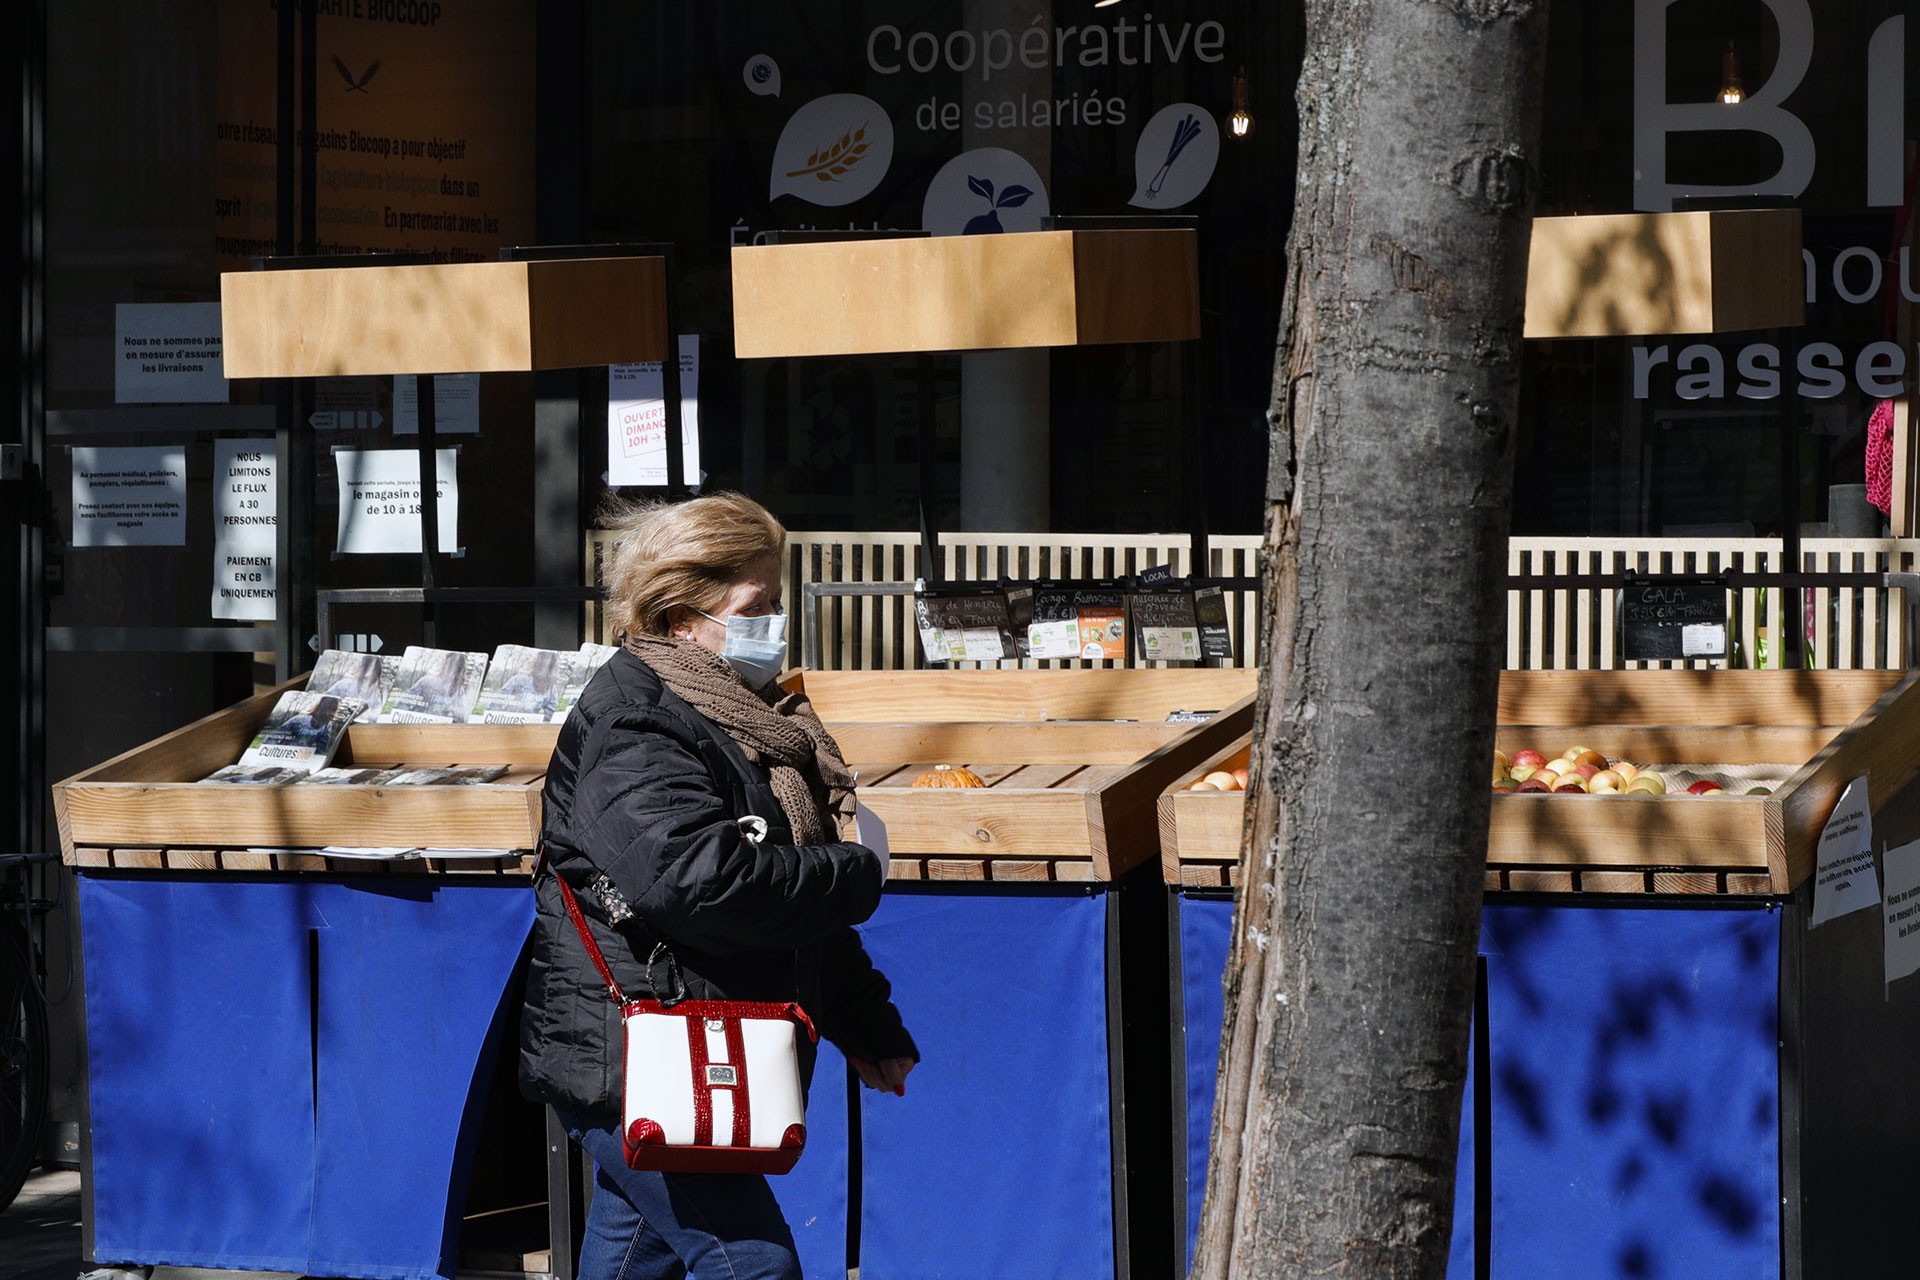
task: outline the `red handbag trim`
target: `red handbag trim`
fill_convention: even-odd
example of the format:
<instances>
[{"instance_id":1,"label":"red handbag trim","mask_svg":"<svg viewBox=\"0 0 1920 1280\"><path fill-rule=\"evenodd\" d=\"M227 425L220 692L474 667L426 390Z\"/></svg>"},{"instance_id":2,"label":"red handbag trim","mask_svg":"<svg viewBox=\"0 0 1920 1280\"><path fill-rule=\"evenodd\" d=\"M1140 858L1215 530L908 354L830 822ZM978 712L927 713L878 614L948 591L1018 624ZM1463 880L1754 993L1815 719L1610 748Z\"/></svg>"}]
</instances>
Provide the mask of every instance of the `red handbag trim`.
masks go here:
<instances>
[{"instance_id":1,"label":"red handbag trim","mask_svg":"<svg viewBox=\"0 0 1920 1280\"><path fill-rule=\"evenodd\" d=\"M707 1082L709 1061L704 1020L690 1015L684 1019L689 1046L692 1077L692 1101L694 1116L694 1145L704 1147L714 1144L711 1087Z\"/></svg>"},{"instance_id":2,"label":"red handbag trim","mask_svg":"<svg viewBox=\"0 0 1920 1280\"><path fill-rule=\"evenodd\" d=\"M805 1126L798 1124L789 1126L781 1147L773 1149L729 1147L670 1147L644 1137L636 1142L633 1135L636 1130L657 1135L658 1127L652 1121L635 1121L625 1143L627 1163L631 1169L669 1172L785 1174L793 1168L804 1150Z\"/></svg>"},{"instance_id":3,"label":"red handbag trim","mask_svg":"<svg viewBox=\"0 0 1920 1280\"><path fill-rule=\"evenodd\" d=\"M748 1062L744 1044L743 1024L740 1020L730 1019L723 1022L724 1033L729 1055L735 1067L737 1083L733 1093L733 1145L748 1146L751 1140L750 1110L751 1084L748 1073Z\"/></svg>"}]
</instances>

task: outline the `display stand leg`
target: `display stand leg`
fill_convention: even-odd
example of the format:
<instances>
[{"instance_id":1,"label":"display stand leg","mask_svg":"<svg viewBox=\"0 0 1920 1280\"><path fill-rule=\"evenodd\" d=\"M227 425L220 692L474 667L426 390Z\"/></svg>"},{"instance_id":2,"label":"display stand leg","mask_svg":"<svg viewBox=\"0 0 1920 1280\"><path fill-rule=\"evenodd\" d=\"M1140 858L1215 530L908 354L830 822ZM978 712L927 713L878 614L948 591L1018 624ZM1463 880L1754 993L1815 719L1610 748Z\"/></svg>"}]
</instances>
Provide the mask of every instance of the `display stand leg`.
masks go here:
<instances>
[{"instance_id":1,"label":"display stand leg","mask_svg":"<svg viewBox=\"0 0 1920 1280\"><path fill-rule=\"evenodd\" d=\"M941 582L944 576L939 559L932 514L937 498L937 452L934 413L934 388L935 376L934 357L922 354L916 360L919 421L918 425L919 513L922 563L920 577L930 584Z\"/></svg>"},{"instance_id":2,"label":"display stand leg","mask_svg":"<svg viewBox=\"0 0 1920 1280\"><path fill-rule=\"evenodd\" d=\"M421 492L419 510L421 526L421 587L428 590L436 586L434 553L437 543L437 446L434 375L421 373L416 379L418 443ZM437 646L436 609L430 598L422 603L422 627L423 643L430 648Z\"/></svg>"},{"instance_id":3,"label":"display stand leg","mask_svg":"<svg viewBox=\"0 0 1920 1280\"><path fill-rule=\"evenodd\" d=\"M546 1108L546 1126L549 1262L549 1274L553 1280L575 1280L577 1260L584 1217L584 1201L580 1176L581 1165L575 1162L573 1142L551 1106Z\"/></svg>"}]
</instances>

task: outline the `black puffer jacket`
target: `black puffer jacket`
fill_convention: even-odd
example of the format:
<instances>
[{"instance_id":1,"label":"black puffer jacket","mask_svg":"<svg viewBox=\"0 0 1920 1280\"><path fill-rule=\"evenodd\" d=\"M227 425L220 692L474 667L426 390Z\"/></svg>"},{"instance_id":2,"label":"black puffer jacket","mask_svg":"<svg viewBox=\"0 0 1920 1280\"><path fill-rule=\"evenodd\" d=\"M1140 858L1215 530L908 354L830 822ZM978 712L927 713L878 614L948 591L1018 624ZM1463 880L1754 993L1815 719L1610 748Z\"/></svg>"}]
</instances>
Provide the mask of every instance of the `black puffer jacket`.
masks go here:
<instances>
[{"instance_id":1,"label":"black puffer jacket","mask_svg":"<svg viewBox=\"0 0 1920 1280\"><path fill-rule=\"evenodd\" d=\"M647 994L644 959L657 938L677 956L691 997L799 1001L822 1033L849 1054L873 1060L919 1056L890 999L890 984L872 965L852 927L872 914L879 900L885 872L874 852L850 842L798 847L762 768L749 763L736 744L673 692L641 660L622 650L595 676L560 733L543 792L546 869L536 883L538 904L521 1041L520 1081L528 1097L577 1112L617 1115L622 1051L617 1012L567 914L551 872L566 876L612 969L628 996ZM751 814L766 820L768 834L757 846L743 836L739 820ZM618 928L608 919L632 913Z\"/></svg>"}]
</instances>

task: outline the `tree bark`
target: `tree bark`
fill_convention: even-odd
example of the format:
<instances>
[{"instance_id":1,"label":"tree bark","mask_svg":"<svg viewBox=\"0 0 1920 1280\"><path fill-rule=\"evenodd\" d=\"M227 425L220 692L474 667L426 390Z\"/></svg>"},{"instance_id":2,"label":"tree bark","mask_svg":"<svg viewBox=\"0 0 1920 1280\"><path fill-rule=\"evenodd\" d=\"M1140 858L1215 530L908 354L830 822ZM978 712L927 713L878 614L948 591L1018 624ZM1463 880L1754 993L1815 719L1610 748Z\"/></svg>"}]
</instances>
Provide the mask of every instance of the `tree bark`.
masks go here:
<instances>
[{"instance_id":1,"label":"tree bark","mask_svg":"<svg viewBox=\"0 0 1920 1280\"><path fill-rule=\"evenodd\" d=\"M1547 13L1545 0L1431 0L1425 3L1307 0L1297 195L1272 404L1261 684L1240 893L1233 931L1208 1186L1193 1274L1199 1280L1294 1276L1441 1277L1446 1271L1487 832L1526 267L1539 137Z\"/></svg>"}]
</instances>

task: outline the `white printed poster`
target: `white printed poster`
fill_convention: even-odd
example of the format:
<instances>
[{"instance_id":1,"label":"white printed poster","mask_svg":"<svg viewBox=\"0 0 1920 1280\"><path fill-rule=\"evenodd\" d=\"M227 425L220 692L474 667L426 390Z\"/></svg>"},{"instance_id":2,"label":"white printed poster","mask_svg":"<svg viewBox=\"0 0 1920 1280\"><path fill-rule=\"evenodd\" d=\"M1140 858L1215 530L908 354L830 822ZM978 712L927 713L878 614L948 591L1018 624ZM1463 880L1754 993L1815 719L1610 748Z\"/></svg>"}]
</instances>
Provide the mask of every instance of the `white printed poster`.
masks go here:
<instances>
[{"instance_id":1,"label":"white printed poster","mask_svg":"<svg viewBox=\"0 0 1920 1280\"><path fill-rule=\"evenodd\" d=\"M413 450L336 450L339 491L338 554L418 553L422 550L420 500L420 454ZM437 544L439 552L452 553L457 550L458 485L456 448L436 449Z\"/></svg>"},{"instance_id":2,"label":"white printed poster","mask_svg":"<svg viewBox=\"0 0 1920 1280\"><path fill-rule=\"evenodd\" d=\"M480 375L476 373L435 375L434 383L435 435L480 434ZM393 435L417 434L419 430L417 378L411 375L398 375L392 380Z\"/></svg>"},{"instance_id":3,"label":"white printed poster","mask_svg":"<svg viewBox=\"0 0 1920 1280\"><path fill-rule=\"evenodd\" d=\"M180 546L185 544L185 446L72 448L73 546Z\"/></svg>"},{"instance_id":4,"label":"white printed poster","mask_svg":"<svg viewBox=\"0 0 1920 1280\"><path fill-rule=\"evenodd\" d=\"M1885 850L1883 857L1885 885L1883 958L1886 984L1920 970L1920 841Z\"/></svg>"},{"instance_id":5,"label":"white printed poster","mask_svg":"<svg viewBox=\"0 0 1920 1280\"><path fill-rule=\"evenodd\" d=\"M116 305L115 378L115 403L227 403L228 383L224 374L220 305L216 302L198 303L132 303Z\"/></svg>"},{"instance_id":6,"label":"white printed poster","mask_svg":"<svg viewBox=\"0 0 1920 1280\"><path fill-rule=\"evenodd\" d=\"M661 362L609 366L608 449L610 486L661 486L667 484L666 417ZM682 404L683 484L697 488L700 472L698 424L699 334L678 335Z\"/></svg>"},{"instance_id":7,"label":"white printed poster","mask_svg":"<svg viewBox=\"0 0 1920 1280\"><path fill-rule=\"evenodd\" d=\"M212 484L214 518L212 616L216 620L269 621L275 619L277 533L276 444L265 439L215 439Z\"/></svg>"},{"instance_id":8,"label":"white printed poster","mask_svg":"<svg viewBox=\"0 0 1920 1280\"><path fill-rule=\"evenodd\" d=\"M1867 779L1861 776L1849 783L1823 828L1818 845L1813 906L1809 927L1816 927L1832 919L1880 903L1880 888L1871 851L1871 823Z\"/></svg>"}]
</instances>

